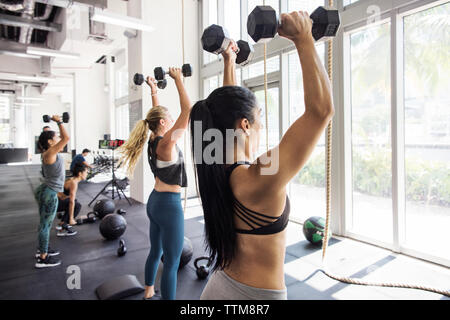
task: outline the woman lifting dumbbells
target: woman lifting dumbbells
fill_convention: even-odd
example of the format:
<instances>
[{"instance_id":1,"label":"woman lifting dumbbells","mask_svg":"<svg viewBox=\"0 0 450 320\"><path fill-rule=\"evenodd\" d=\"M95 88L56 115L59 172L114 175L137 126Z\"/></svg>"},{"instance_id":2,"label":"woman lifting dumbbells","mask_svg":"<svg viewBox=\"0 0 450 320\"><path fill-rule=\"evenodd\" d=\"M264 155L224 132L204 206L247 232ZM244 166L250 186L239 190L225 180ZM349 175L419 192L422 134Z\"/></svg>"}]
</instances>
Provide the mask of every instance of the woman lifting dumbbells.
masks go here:
<instances>
[{"instance_id":1,"label":"woman lifting dumbbells","mask_svg":"<svg viewBox=\"0 0 450 320\"><path fill-rule=\"evenodd\" d=\"M183 154L176 144L186 130L192 105L184 86L182 78L182 70L178 68L169 68L169 76L174 79L180 98L181 113L175 123L170 115L167 108L160 106L158 101L156 80L151 77L147 77L147 84L151 87L153 107L148 111L145 119L138 122L131 133L129 139L120 149L124 162L128 164L128 174L132 175L135 167L141 155L148 137L148 132L151 131L147 152L149 164L155 177L155 184L154 189L150 195L147 204L147 214L150 220L150 236L151 248L145 266L145 299L155 298L154 284L158 267L162 255L164 252L164 265L161 282L161 295L163 299L176 299L177 272L184 241L184 216L181 201L181 188L187 186L187 180Z\"/></svg>"},{"instance_id":2,"label":"woman lifting dumbbells","mask_svg":"<svg viewBox=\"0 0 450 320\"><path fill-rule=\"evenodd\" d=\"M192 150L202 158L210 145L195 137L204 135L207 130L216 129L226 138L229 129L236 133L223 149L223 159L216 154L213 162L195 158L198 186L205 218L205 233L211 258L215 259L214 270L200 298L225 300L254 299L262 300L287 299L287 292L284 279L284 268L286 233L290 208L285 186L295 177L308 159L334 112L330 82L314 46L311 20L304 11L281 15L283 25L278 28L279 35L291 40L296 46L302 67L305 96L305 113L290 126L278 146L254 160L253 155L258 150L261 112L254 94L245 88L236 86L234 73L236 56L232 43L224 53L224 87L216 89L206 99L195 103L191 113ZM195 132L196 128L201 127L201 132Z\"/></svg>"},{"instance_id":3,"label":"woman lifting dumbbells","mask_svg":"<svg viewBox=\"0 0 450 320\"><path fill-rule=\"evenodd\" d=\"M50 229L57 211L58 201L57 193L63 191L65 176L64 162L62 156L59 154L67 144L69 140L69 136L64 126L60 116L55 115L50 119L57 123L60 131L60 137L53 131L46 131L42 132L38 140L39 146L43 152L41 156L42 164L42 173L44 180L42 184L35 190L35 197L38 203L39 207L40 222L38 230L38 245L37 260L35 266L37 268L41 268L57 266L62 262L54 257L60 253L49 248Z\"/></svg>"}]
</instances>

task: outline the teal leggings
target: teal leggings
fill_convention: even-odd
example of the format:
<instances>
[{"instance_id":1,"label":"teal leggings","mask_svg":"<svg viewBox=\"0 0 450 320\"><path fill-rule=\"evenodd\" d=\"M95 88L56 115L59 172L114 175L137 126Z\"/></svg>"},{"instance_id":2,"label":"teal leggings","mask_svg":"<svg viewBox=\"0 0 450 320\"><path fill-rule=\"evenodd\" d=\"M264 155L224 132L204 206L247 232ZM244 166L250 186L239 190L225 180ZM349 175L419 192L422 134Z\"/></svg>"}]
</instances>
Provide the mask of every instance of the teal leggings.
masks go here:
<instances>
[{"instance_id":1,"label":"teal leggings","mask_svg":"<svg viewBox=\"0 0 450 320\"><path fill-rule=\"evenodd\" d=\"M50 233L51 227L57 211L58 201L57 192L51 189L47 186L45 184L41 184L35 191L35 197L38 203L39 208L40 222L38 230L38 247L41 253L47 253L49 244Z\"/></svg>"},{"instance_id":2,"label":"teal leggings","mask_svg":"<svg viewBox=\"0 0 450 320\"><path fill-rule=\"evenodd\" d=\"M154 285L159 263L162 255L164 252L164 259L162 276L161 281L161 295L164 300L174 300L176 296L177 277L177 273L184 242L184 216L181 204L181 193L163 192L152 191L147 203L147 214L150 220L150 237L151 249L146 262L145 269L145 283L148 287Z\"/></svg>"}]
</instances>

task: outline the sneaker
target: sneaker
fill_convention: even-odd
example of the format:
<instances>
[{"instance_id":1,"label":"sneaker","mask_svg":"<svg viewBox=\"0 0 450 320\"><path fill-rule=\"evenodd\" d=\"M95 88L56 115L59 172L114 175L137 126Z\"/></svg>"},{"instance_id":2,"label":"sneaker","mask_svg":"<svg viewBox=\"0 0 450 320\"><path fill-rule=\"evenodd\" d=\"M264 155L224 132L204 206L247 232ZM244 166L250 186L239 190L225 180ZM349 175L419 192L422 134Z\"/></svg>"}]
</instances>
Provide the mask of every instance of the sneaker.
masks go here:
<instances>
[{"instance_id":1,"label":"sneaker","mask_svg":"<svg viewBox=\"0 0 450 320\"><path fill-rule=\"evenodd\" d=\"M73 236L77 234L77 231L72 228L71 226L65 225L65 227L64 225L60 231L58 231L57 236L61 237L68 236Z\"/></svg>"},{"instance_id":2,"label":"sneaker","mask_svg":"<svg viewBox=\"0 0 450 320\"><path fill-rule=\"evenodd\" d=\"M58 231L62 230L63 226L62 228L62 225L58 225L54 228Z\"/></svg>"},{"instance_id":3,"label":"sneaker","mask_svg":"<svg viewBox=\"0 0 450 320\"><path fill-rule=\"evenodd\" d=\"M49 255L46 255L48 256L44 259L43 259L39 257L38 258L35 265L35 268L41 268L52 267L57 266L61 264L61 260L60 260Z\"/></svg>"},{"instance_id":4,"label":"sneaker","mask_svg":"<svg viewBox=\"0 0 450 320\"><path fill-rule=\"evenodd\" d=\"M50 256L56 256L60 254L60 252L58 250L52 249L49 247L47 253ZM36 258L39 258L40 254L40 250L38 248L35 255Z\"/></svg>"}]
</instances>

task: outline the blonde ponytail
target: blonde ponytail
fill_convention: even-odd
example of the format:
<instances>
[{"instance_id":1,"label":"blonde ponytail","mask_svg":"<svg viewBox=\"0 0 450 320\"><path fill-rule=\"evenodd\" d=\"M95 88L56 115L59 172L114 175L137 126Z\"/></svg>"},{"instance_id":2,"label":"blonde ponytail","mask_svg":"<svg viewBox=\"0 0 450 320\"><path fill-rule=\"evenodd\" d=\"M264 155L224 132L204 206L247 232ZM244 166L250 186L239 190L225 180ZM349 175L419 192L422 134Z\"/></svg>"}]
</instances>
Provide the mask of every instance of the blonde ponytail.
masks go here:
<instances>
[{"instance_id":1,"label":"blonde ponytail","mask_svg":"<svg viewBox=\"0 0 450 320\"><path fill-rule=\"evenodd\" d=\"M130 134L129 138L118 150L121 154L121 161L127 165L127 176L132 177L137 163L143 151L144 146L148 139L148 131L152 130L152 137L156 133L161 119L165 119L168 114L167 108L160 106L151 108L146 116L146 119L138 121Z\"/></svg>"}]
</instances>

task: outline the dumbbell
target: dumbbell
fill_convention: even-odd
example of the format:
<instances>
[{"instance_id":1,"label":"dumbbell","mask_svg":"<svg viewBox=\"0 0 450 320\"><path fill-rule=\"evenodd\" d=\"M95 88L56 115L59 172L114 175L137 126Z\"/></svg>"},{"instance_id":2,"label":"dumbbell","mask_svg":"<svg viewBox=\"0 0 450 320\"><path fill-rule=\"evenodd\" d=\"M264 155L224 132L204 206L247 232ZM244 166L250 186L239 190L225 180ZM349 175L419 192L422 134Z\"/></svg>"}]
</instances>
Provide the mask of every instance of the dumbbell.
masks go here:
<instances>
[{"instance_id":1,"label":"dumbbell","mask_svg":"<svg viewBox=\"0 0 450 320\"><path fill-rule=\"evenodd\" d=\"M276 36L278 28L281 27L281 21L277 16L276 12L271 6L257 6L249 15L247 23L247 32L256 43L265 43ZM313 38L317 41L323 38L333 37L337 34L340 24L340 18L338 10L333 10L327 9L322 6L316 9L309 17L313 20L312 31Z\"/></svg>"},{"instance_id":2,"label":"dumbbell","mask_svg":"<svg viewBox=\"0 0 450 320\"><path fill-rule=\"evenodd\" d=\"M215 54L220 54L225 51L228 47L229 43L232 41L229 35L227 30L221 26L214 24L204 30L201 40L203 49L208 52ZM241 40L237 41L238 50L236 52L237 56L236 63L242 66L248 64L251 60L253 56L254 50L252 45L245 41Z\"/></svg>"},{"instance_id":3,"label":"dumbbell","mask_svg":"<svg viewBox=\"0 0 450 320\"><path fill-rule=\"evenodd\" d=\"M70 119L69 113L68 112L64 112L62 115L62 119L64 123L68 123ZM43 116L43 120L45 123L49 123L51 121L51 117L49 115L45 115Z\"/></svg>"},{"instance_id":4,"label":"dumbbell","mask_svg":"<svg viewBox=\"0 0 450 320\"><path fill-rule=\"evenodd\" d=\"M134 76L133 80L134 84L139 86L143 84L145 80L144 75L142 74L136 73ZM167 81L165 80L163 81L157 81L159 82L157 84L158 88L163 89L166 87L167 83Z\"/></svg>"},{"instance_id":5,"label":"dumbbell","mask_svg":"<svg viewBox=\"0 0 450 320\"><path fill-rule=\"evenodd\" d=\"M169 71L164 70L162 67L158 67L154 69L154 76L156 81L157 79L158 83L158 87L162 89L164 89L165 88L167 84L167 80L165 78L169 73ZM192 75L192 66L189 64L184 64L181 69L182 69L182 73L184 77L191 77Z\"/></svg>"},{"instance_id":6,"label":"dumbbell","mask_svg":"<svg viewBox=\"0 0 450 320\"><path fill-rule=\"evenodd\" d=\"M162 67L158 67L154 69L154 71L155 80L157 80L157 87L164 90L167 85L167 81L165 77L169 72L164 70ZM182 73L184 77L191 77L192 75L192 68L190 64L184 64L182 67ZM137 73L134 76L133 80L136 85L142 85L145 80L144 75Z\"/></svg>"}]
</instances>

